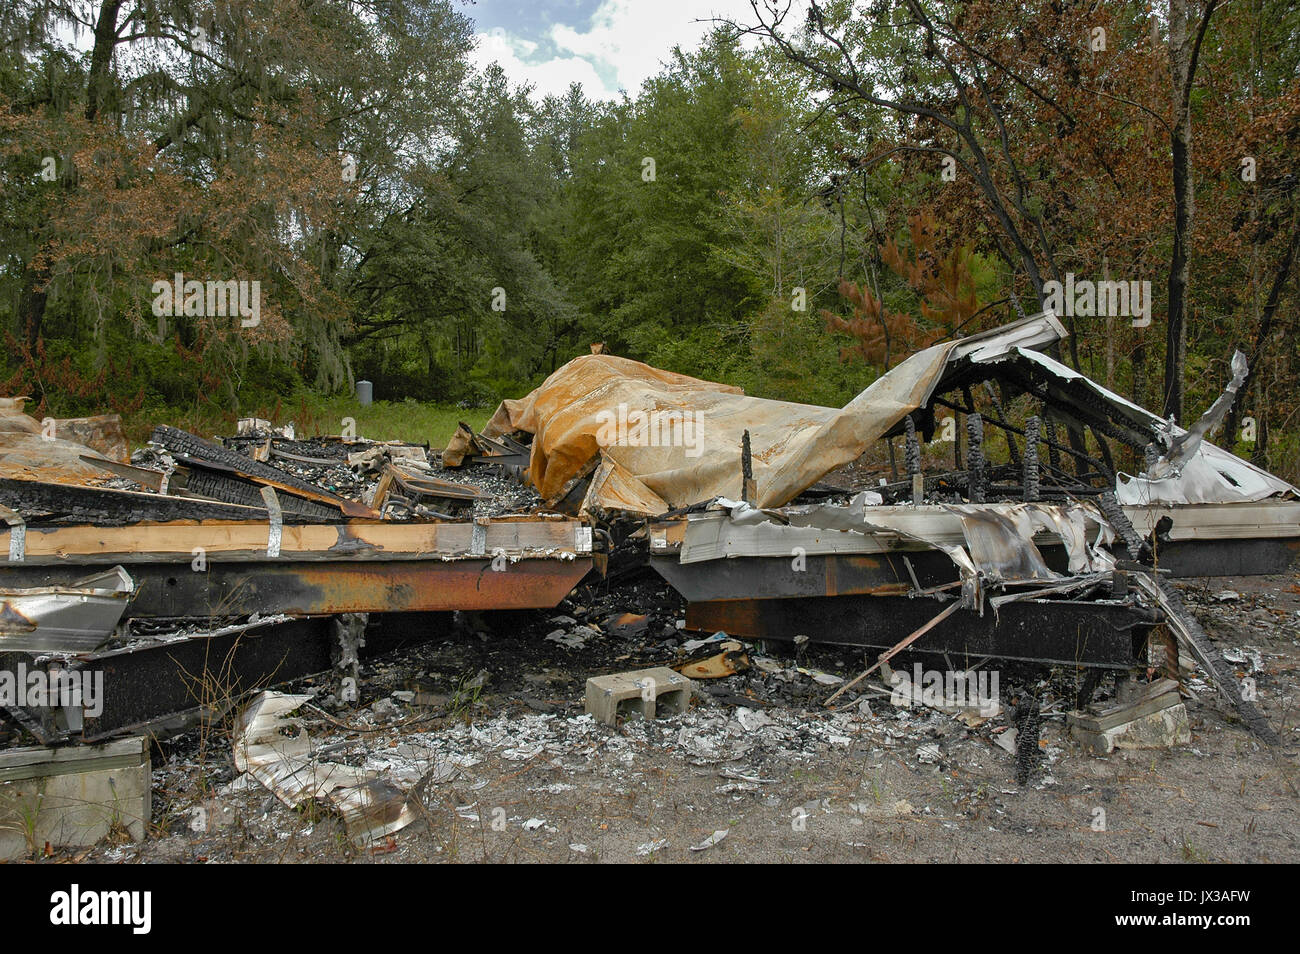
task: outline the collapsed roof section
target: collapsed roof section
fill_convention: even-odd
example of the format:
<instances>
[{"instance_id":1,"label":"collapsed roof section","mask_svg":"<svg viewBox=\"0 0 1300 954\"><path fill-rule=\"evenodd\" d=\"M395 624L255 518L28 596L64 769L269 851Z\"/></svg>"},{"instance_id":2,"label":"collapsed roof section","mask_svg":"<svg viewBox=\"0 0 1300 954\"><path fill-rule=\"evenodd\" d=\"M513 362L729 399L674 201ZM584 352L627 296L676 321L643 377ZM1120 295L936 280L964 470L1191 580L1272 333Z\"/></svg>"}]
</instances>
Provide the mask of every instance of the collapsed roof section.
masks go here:
<instances>
[{"instance_id":1,"label":"collapsed roof section","mask_svg":"<svg viewBox=\"0 0 1300 954\"><path fill-rule=\"evenodd\" d=\"M1175 426L1042 353L1067 336L1055 316L1045 312L996 329L924 349L880 377L841 410L748 397L737 388L663 371L639 362L604 354L579 357L563 366L524 399L503 402L484 432L490 438L522 431L533 435L528 478L552 507L567 500L589 514L613 513L652 516L722 498L742 499L762 509L785 505L833 470L860 457L874 442L915 428L928 440L934 436L936 407L976 416L972 387L998 385L1003 395L989 421L1006 430L1015 457L1014 433L1025 436L1027 447L1039 441L999 416L1002 404L1025 392L1040 400L1048 427L1061 422L1072 434L1070 446L1046 440L1054 459L1061 451L1082 462L1075 472L1115 489L1121 504L1229 503L1300 494L1291 484L1201 440L1222 418L1240 381L1240 372L1227 393L1190 432ZM1130 476L1117 470L1107 440L1144 450L1151 462L1146 475ZM1085 431L1093 433L1101 460L1088 453Z\"/></svg>"}]
</instances>

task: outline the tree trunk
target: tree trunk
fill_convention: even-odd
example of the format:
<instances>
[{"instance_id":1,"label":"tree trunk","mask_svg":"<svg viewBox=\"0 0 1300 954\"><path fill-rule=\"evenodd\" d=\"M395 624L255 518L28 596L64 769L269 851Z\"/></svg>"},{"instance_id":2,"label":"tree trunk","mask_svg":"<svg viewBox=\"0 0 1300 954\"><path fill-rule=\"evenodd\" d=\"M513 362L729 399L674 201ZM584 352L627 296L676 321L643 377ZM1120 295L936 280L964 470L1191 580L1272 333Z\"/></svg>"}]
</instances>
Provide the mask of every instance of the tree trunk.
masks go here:
<instances>
[{"instance_id":1,"label":"tree trunk","mask_svg":"<svg viewBox=\"0 0 1300 954\"><path fill-rule=\"evenodd\" d=\"M1238 426L1252 385L1257 375L1257 364L1262 361L1269 337L1273 329L1273 320L1279 305L1282 293L1290 277L1292 268L1300 251L1300 223L1294 227L1289 243L1280 262L1267 298L1249 355L1249 365L1246 377L1226 420L1225 438L1230 444L1235 443Z\"/></svg>"},{"instance_id":2,"label":"tree trunk","mask_svg":"<svg viewBox=\"0 0 1300 954\"><path fill-rule=\"evenodd\" d=\"M117 39L117 20L123 0L103 0L94 31L94 42L88 79L87 94L86 119L94 121L109 90L109 72Z\"/></svg>"},{"instance_id":3,"label":"tree trunk","mask_svg":"<svg viewBox=\"0 0 1300 954\"><path fill-rule=\"evenodd\" d=\"M1168 285L1168 307L1163 414L1182 420L1184 392L1187 300L1189 288L1188 250L1194 218L1194 188L1192 164L1192 133L1190 96L1201 46L1211 17L1220 0L1209 0L1196 23L1195 36L1189 36L1189 0L1169 0L1169 54L1173 109L1171 132L1172 171L1174 210L1174 231Z\"/></svg>"},{"instance_id":4,"label":"tree trunk","mask_svg":"<svg viewBox=\"0 0 1300 954\"><path fill-rule=\"evenodd\" d=\"M1185 310L1189 275L1187 256L1188 233L1192 220L1191 117L1186 95L1190 83L1191 49L1188 36L1187 0L1169 0L1169 57L1174 113L1171 136L1174 219L1173 244L1168 281L1168 314L1167 318L1163 413L1167 417L1172 416L1181 422L1182 415L1185 356Z\"/></svg>"}]
</instances>

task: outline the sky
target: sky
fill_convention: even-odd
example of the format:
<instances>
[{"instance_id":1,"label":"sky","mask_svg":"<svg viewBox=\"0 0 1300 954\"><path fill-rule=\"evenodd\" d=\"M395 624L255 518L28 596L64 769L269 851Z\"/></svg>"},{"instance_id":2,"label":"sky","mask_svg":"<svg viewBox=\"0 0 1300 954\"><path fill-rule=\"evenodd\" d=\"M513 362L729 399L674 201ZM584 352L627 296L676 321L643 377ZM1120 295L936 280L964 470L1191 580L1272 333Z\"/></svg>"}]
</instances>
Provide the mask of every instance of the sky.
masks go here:
<instances>
[{"instance_id":1,"label":"sky","mask_svg":"<svg viewBox=\"0 0 1300 954\"><path fill-rule=\"evenodd\" d=\"M748 0L484 0L465 1L461 10L475 22L478 44L473 60L479 68L498 61L513 82L533 84L536 98L566 92L571 81L581 83L588 98L606 100L619 98L623 90L634 96L643 81L659 72L675 44L692 51L713 26L709 21L717 15L748 23L754 16Z\"/></svg>"}]
</instances>

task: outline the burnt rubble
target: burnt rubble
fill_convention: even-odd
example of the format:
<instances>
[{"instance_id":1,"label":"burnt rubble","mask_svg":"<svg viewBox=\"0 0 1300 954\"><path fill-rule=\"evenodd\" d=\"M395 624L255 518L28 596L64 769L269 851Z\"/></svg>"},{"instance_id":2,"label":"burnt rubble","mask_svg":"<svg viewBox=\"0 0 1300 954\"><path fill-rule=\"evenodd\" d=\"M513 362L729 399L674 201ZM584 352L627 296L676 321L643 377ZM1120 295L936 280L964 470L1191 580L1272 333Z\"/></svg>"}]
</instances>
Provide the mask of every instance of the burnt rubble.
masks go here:
<instances>
[{"instance_id":1,"label":"burnt rubble","mask_svg":"<svg viewBox=\"0 0 1300 954\"><path fill-rule=\"evenodd\" d=\"M6 739L59 747L145 732L163 736L239 715L234 760L288 807L316 798L341 813L359 847L417 821L431 789L462 775L477 747L500 748L513 730L519 752L661 745L696 764L746 763L736 786L821 745L906 748L913 763L944 770L973 746L1003 758L1020 786L1051 784L1052 763L1067 744L1106 754L1116 748L1187 742L1187 703L1217 695L1256 739L1275 747L1283 740L1257 694L1269 678L1258 649L1202 629L1203 592L1187 603L1172 577L1287 573L1300 532L1297 489L1204 441L1227 408L1222 399L1188 432L1162 421L1035 351L1063 334L1050 314L929 350L898 366L843 410L765 403L705 381L674 381L679 444L637 443L638 429L598 440L611 394L663 409L655 370L603 354L577 359L526 399L504 406L481 434L462 424L446 447L313 435L251 419L220 440L161 425L130 458L107 419L46 442L20 410L7 410L0 448L6 626L0 626L0 676L34 667L49 675L113 674L102 700L5 701ZM667 669L692 680L687 712L633 722L636 708L607 710L598 729L581 701L589 677ZM301 748L272 758L257 748L290 717L314 726ZM344 726L385 734L403 760L351 749ZM1213 597L1217 616L1231 615L1240 597ZM315 789L286 789L284 777L306 774ZM713 432L708 411L741 414ZM704 427L686 440L683 421ZM1294 635L1296 618L1274 621Z\"/></svg>"}]
</instances>

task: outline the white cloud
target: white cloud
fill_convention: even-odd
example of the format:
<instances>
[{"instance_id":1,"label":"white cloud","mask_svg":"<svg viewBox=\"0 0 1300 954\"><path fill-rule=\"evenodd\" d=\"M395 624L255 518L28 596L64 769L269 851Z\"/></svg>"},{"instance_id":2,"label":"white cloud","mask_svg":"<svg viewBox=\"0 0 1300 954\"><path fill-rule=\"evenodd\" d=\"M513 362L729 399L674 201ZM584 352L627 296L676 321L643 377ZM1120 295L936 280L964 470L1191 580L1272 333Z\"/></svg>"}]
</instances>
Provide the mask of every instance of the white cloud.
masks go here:
<instances>
[{"instance_id":1,"label":"white cloud","mask_svg":"<svg viewBox=\"0 0 1300 954\"><path fill-rule=\"evenodd\" d=\"M498 31L477 35L478 44L473 57L474 65L480 69L495 61L500 64L509 78L516 83L526 82L534 85L537 99L553 94L563 96L572 82L580 82L589 95L604 90L604 83L590 62L578 56L559 57L537 62L528 62L527 58L535 53L538 44Z\"/></svg>"},{"instance_id":2,"label":"white cloud","mask_svg":"<svg viewBox=\"0 0 1300 954\"><path fill-rule=\"evenodd\" d=\"M644 80L658 73L675 45L694 50L713 27L712 18L723 17L747 24L754 16L748 0L604 0L585 26L557 24L550 29L550 38L561 55L543 60L536 58L537 44L500 30L480 35L475 64L483 66L496 59L513 80L534 83L540 96L565 92L570 82L580 82L589 97L604 99L616 98L621 88L634 95Z\"/></svg>"}]
</instances>

